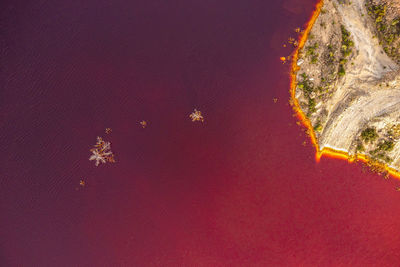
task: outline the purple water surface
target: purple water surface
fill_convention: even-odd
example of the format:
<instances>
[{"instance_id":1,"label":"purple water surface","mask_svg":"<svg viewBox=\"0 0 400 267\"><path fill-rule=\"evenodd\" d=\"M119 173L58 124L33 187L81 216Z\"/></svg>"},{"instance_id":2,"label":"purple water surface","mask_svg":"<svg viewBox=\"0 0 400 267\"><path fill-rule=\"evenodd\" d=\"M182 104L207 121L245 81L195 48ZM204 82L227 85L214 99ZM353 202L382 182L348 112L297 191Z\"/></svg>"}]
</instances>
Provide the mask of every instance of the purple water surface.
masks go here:
<instances>
[{"instance_id":1,"label":"purple water surface","mask_svg":"<svg viewBox=\"0 0 400 267\"><path fill-rule=\"evenodd\" d=\"M363 171L362 166L325 158L316 164L313 150L302 128L298 126L289 105L289 64L283 65L278 60L292 51L281 46L298 26L304 26L313 9L315 0L235 1L220 0L72 1L5 1L0 4L0 211L0 266L367 266L396 266L400 260L400 193L395 190L397 182ZM96 167L88 158L98 135L112 142L117 162ZM196 107L205 115L205 123L191 122L188 116ZM142 119L149 122L144 130L139 123ZM108 126L114 130L109 136L103 132ZM87 183L83 188L79 184L81 178Z\"/></svg>"}]
</instances>

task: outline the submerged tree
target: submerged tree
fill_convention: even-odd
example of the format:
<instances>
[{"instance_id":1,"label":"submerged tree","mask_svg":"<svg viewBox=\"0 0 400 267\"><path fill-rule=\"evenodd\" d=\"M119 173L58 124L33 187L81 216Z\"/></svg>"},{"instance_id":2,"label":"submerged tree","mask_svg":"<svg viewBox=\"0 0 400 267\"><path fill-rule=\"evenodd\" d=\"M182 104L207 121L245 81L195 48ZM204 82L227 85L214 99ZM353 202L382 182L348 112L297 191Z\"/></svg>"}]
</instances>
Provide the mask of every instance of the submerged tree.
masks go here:
<instances>
[{"instance_id":1,"label":"submerged tree","mask_svg":"<svg viewBox=\"0 0 400 267\"><path fill-rule=\"evenodd\" d=\"M95 160L95 165L97 166L101 163L111 162L115 162L113 153L111 150L111 143L109 142L105 142L101 137L97 137L97 142L94 147L94 148L90 150L92 154L89 159L90 161Z\"/></svg>"},{"instance_id":2,"label":"submerged tree","mask_svg":"<svg viewBox=\"0 0 400 267\"><path fill-rule=\"evenodd\" d=\"M196 109L193 110L195 111L188 116L192 119L193 123L195 121L199 121L204 122L204 119L201 113L201 111L199 111Z\"/></svg>"}]
</instances>

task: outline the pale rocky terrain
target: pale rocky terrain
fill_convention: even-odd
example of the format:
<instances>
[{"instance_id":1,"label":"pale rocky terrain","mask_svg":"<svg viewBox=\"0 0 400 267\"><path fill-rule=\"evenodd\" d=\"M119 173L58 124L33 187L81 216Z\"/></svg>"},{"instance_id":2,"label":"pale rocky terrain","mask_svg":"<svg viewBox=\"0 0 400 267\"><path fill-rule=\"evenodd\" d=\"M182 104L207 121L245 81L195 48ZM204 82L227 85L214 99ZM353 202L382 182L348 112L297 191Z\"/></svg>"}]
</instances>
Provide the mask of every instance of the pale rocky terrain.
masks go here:
<instances>
[{"instance_id":1,"label":"pale rocky terrain","mask_svg":"<svg viewBox=\"0 0 400 267\"><path fill-rule=\"evenodd\" d=\"M400 117L400 69L393 56L385 52L377 31L376 20L368 11L368 5L371 1L361 0L344 1L338 0L325 0L323 8L312 29L306 43L299 56L297 63L299 69L297 76L296 98L299 102L301 108L313 125L320 151L326 147L341 151L345 151L351 155L362 154L386 164L397 170L400 170ZM390 1L389 6L385 7L385 20L392 21L397 20L396 10L400 10L400 0ZM382 5L389 5L384 1L372 1Z\"/></svg>"}]
</instances>

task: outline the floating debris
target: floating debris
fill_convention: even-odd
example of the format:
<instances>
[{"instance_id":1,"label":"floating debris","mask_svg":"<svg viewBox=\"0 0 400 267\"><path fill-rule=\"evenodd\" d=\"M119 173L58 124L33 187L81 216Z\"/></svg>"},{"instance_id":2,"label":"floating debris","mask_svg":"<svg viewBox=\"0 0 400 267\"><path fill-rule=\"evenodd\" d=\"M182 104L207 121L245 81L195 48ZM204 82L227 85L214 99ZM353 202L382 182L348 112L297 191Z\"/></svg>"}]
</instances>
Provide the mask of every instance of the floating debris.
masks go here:
<instances>
[{"instance_id":1,"label":"floating debris","mask_svg":"<svg viewBox=\"0 0 400 267\"><path fill-rule=\"evenodd\" d=\"M276 103L277 103L278 99L277 98L273 98L273 102Z\"/></svg>"},{"instance_id":2,"label":"floating debris","mask_svg":"<svg viewBox=\"0 0 400 267\"><path fill-rule=\"evenodd\" d=\"M86 186L85 185L85 181L84 180L80 180L79 185L82 187Z\"/></svg>"},{"instance_id":3,"label":"floating debris","mask_svg":"<svg viewBox=\"0 0 400 267\"><path fill-rule=\"evenodd\" d=\"M294 31L297 33L300 33L301 30L300 27L297 27L297 29L296 27Z\"/></svg>"},{"instance_id":4,"label":"floating debris","mask_svg":"<svg viewBox=\"0 0 400 267\"><path fill-rule=\"evenodd\" d=\"M147 124L147 122L143 120L143 121L140 122L140 125L143 127L141 128L146 128Z\"/></svg>"},{"instance_id":5,"label":"floating debris","mask_svg":"<svg viewBox=\"0 0 400 267\"><path fill-rule=\"evenodd\" d=\"M295 38L291 37L288 38L288 43L294 45L292 46L297 47L299 43L298 42Z\"/></svg>"},{"instance_id":6,"label":"floating debris","mask_svg":"<svg viewBox=\"0 0 400 267\"><path fill-rule=\"evenodd\" d=\"M101 137L97 137L97 142L93 149L89 150L93 153L89 159L90 161L95 160L95 165L97 166L101 163L111 162L115 162L113 153L111 150L111 146L110 142L105 142Z\"/></svg>"},{"instance_id":7,"label":"floating debris","mask_svg":"<svg viewBox=\"0 0 400 267\"><path fill-rule=\"evenodd\" d=\"M188 116L192 119L192 122L199 121L204 122L204 119L201 113L201 111L199 111L196 109L193 110L195 111Z\"/></svg>"},{"instance_id":8,"label":"floating debris","mask_svg":"<svg viewBox=\"0 0 400 267\"><path fill-rule=\"evenodd\" d=\"M286 57L280 57L280 59L283 65L284 63L285 65L286 59Z\"/></svg>"},{"instance_id":9,"label":"floating debris","mask_svg":"<svg viewBox=\"0 0 400 267\"><path fill-rule=\"evenodd\" d=\"M112 129L110 128L106 128L105 131L106 134L110 134L112 131Z\"/></svg>"}]
</instances>

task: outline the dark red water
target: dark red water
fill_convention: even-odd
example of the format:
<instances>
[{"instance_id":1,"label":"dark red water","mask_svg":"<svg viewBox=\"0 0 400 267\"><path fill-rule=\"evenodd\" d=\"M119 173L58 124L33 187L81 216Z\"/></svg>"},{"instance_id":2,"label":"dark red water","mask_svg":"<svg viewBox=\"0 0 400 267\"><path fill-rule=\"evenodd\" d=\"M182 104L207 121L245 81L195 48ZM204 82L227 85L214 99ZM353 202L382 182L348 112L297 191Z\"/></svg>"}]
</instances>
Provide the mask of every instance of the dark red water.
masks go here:
<instances>
[{"instance_id":1,"label":"dark red water","mask_svg":"<svg viewBox=\"0 0 400 267\"><path fill-rule=\"evenodd\" d=\"M288 66L279 63L279 57L291 52L281 44L290 36L294 36L294 28L305 24L316 0L236 1L216 0L127 1L9 1L1 2L0 113L0 266L367 266L396 266L400 264L400 193L395 190L397 182L363 171L360 166L333 159L322 159L318 165L314 160L314 151L288 106L289 91ZM111 141L117 162L96 167L89 161L90 149L98 135ZM195 107L205 115L205 123L192 123L188 116ZM148 128L142 129L138 123L141 119L149 122ZM114 129L110 135L103 134L106 127ZM85 180L86 187L78 186L81 179Z\"/></svg>"}]
</instances>

